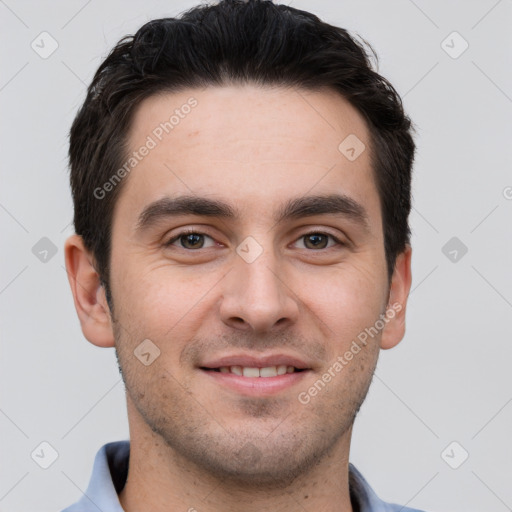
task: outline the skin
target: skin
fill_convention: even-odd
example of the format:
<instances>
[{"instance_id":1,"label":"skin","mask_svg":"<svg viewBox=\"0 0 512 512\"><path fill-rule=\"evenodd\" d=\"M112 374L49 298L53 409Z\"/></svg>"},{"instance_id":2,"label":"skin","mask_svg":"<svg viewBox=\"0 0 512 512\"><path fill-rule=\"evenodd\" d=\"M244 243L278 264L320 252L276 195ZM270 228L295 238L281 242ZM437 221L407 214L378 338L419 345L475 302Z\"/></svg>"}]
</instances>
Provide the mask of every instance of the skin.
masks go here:
<instances>
[{"instance_id":1,"label":"skin","mask_svg":"<svg viewBox=\"0 0 512 512\"><path fill-rule=\"evenodd\" d=\"M380 350L394 347L404 336L406 303L411 283L411 248L398 255L390 287L386 268L380 203L370 162L370 142L368 129L361 115L334 91L310 91L242 85L190 90L151 97L138 106L128 141L130 149L138 149L157 126L192 96L199 104L129 173L115 208L112 230L111 281L114 315L110 312L91 257L76 234L66 242L66 266L84 336L96 346L115 347L125 382L131 443L129 478L119 500L126 511L146 510L249 511L274 510L351 511L348 482L348 464L352 424L370 384ZM196 366L207 359L235 353L263 354L270 351L292 353L308 362L310 369L299 382L271 396L248 396L222 386ZM189 215L162 218L145 230L137 230L138 216L147 205L165 196L176 197L185 195L222 200L238 211L234 219ZM330 213L307 216L275 224L275 215L288 200L313 195L323 196L341 192L364 206L368 219L367 228L347 217ZM365 328L372 326L390 304L401 304L401 309L307 405L297 399L299 392L307 391L351 345ZM353 133L366 145L366 150L352 163L338 149L339 143ZM203 248L184 248L179 238L171 246L164 245L187 228L206 235ZM135 348L147 338L160 349L160 356L146 367L134 355ZM249 264L235 250L249 236L255 238L263 253ZM338 245L331 237L326 247L311 246L307 233L328 233L347 245Z\"/></svg>"}]
</instances>

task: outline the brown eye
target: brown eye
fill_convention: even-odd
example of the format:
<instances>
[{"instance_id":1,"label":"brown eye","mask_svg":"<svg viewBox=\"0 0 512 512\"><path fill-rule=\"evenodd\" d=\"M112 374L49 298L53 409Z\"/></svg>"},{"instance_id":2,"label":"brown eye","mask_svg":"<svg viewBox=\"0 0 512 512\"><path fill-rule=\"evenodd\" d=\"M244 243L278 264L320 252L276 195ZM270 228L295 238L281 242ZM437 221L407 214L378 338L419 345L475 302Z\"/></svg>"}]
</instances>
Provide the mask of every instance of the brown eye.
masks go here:
<instances>
[{"instance_id":1,"label":"brown eye","mask_svg":"<svg viewBox=\"0 0 512 512\"><path fill-rule=\"evenodd\" d=\"M303 237L305 247L309 249L323 249L327 247L328 241L328 235L322 234L308 234Z\"/></svg>"},{"instance_id":2,"label":"brown eye","mask_svg":"<svg viewBox=\"0 0 512 512\"><path fill-rule=\"evenodd\" d=\"M332 235L327 233L317 232L313 232L304 235L297 240L294 244L298 244L298 248L305 249L313 250L317 250L328 249L334 246L342 247L346 245L345 244Z\"/></svg>"},{"instance_id":3,"label":"brown eye","mask_svg":"<svg viewBox=\"0 0 512 512\"><path fill-rule=\"evenodd\" d=\"M203 247L204 243L204 235L199 234L195 233L190 233L192 234L182 235L180 239L181 246L187 249L199 249Z\"/></svg>"},{"instance_id":4,"label":"brown eye","mask_svg":"<svg viewBox=\"0 0 512 512\"><path fill-rule=\"evenodd\" d=\"M190 250L196 250L214 246L216 242L209 236L201 233L189 231L190 232L183 232L177 235L170 240L165 244L167 247L174 246L178 246L185 249Z\"/></svg>"}]
</instances>

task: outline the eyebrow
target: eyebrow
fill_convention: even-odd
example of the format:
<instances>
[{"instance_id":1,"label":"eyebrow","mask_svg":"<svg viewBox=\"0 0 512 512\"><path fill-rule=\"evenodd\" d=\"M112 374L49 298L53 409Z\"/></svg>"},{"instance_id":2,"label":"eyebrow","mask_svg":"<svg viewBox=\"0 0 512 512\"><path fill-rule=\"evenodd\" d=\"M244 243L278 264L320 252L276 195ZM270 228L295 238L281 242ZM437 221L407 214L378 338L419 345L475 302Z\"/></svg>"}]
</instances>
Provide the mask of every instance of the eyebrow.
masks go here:
<instances>
[{"instance_id":1,"label":"eyebrow","mask_svg":"<svg viewBox=\"0 0 512 512\"><path fill-rule=\"evenodd\" d=\"M301 197L290 200L278 210L274 220L276 225L285 221L318 215L335 215L344 217L369 231L369 217L364 207L353 199L343 194L332 194L328 195L317 195ZM215 218L234 219L240 216L239 211L223 201L194 196L181 196L176 198L164 197L150 204L140 213L136 227L136 231L142 231L155 224L160 220L170 217L184 215L192 215Z\"/></svg>"}]
</instances>

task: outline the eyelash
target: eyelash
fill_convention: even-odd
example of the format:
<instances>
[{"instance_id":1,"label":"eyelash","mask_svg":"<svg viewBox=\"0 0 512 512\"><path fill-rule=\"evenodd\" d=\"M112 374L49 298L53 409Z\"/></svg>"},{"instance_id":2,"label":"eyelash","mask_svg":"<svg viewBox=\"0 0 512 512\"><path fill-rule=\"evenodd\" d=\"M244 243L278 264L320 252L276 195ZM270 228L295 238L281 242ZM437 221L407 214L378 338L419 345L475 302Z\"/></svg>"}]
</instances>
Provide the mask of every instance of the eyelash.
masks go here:
<instances>
[{"instance_id":1,"label":"eyelash","mask_svg":"<svg viewBox=\"0 0 512 512\"><path fill-rule=\"evenodd\" d=\"M192 234L201 235L211 238L213 241L213 237L205 233L192 229L186 229L176 235L164 244L166 247L170 246L177 241L182 237ZM344 247L348 245L343 242L333 235L332 234L320 231L310 231L312 232L305 233L296 239L296 242L301 239L308 236L315 235L321 235L329 237L339 246ZM195 252L201 249L187 249L182 247L180 248L191 252ZM320 249L317 251L326 250L332 248L332 246L324 249Z\"/></svg>"}]
</instances>

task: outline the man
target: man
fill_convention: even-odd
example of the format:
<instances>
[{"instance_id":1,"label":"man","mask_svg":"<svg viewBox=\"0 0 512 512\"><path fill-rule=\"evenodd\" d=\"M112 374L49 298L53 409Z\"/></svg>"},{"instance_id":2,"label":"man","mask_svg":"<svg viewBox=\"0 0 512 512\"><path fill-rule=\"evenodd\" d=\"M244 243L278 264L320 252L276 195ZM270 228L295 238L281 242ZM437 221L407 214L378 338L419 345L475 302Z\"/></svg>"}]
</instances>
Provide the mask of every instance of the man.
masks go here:
<instances>
[{"instance_id":1,"label":"man","mask_svg":"<svg viewBox=\"0 0 512 512\"><path fill-rule=\"evenodd\" d=\"M98 70L71 129L70 160L76 234L66 242L66 266L84 336L96 346L115 348L126 389L130 441L106 444L97 455L88 491L68 512L169 511L411 511L380 500L349 460L352 425L370 384L380 350L394 347L404 336L406 303L411 283L409 227L411 169L414 151L410 122L393 87L371 68L365 49L344 30L326 24L312 14L262 0L224 0L217 5L197 7L177 19L153 20L117 45Z\"/></svg>"}]
</instances>

